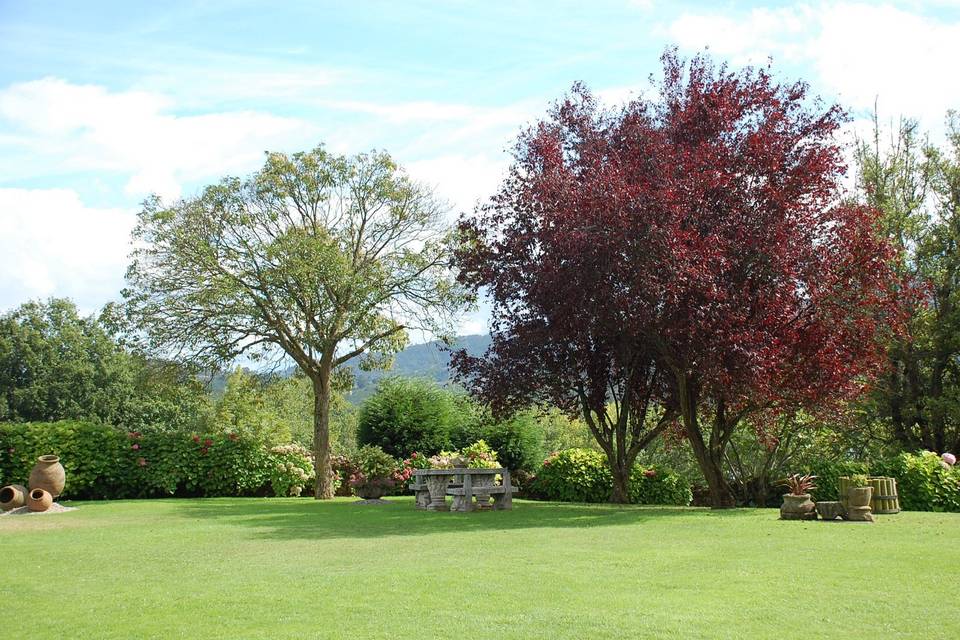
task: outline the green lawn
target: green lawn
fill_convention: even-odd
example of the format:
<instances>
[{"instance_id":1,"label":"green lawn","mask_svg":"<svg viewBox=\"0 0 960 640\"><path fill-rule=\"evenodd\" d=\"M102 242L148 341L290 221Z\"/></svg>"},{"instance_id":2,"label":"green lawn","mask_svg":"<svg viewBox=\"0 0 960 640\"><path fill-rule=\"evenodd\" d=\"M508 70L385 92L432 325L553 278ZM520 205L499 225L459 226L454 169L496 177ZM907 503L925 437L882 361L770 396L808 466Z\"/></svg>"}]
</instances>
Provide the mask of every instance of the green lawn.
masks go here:
<instances>
[{"instance_id":1,"label":"green lawn","mask_svg":"<svg viewBox=\"0 0 960 640\"><path fill-rule=\"evenodd\" d=\"M390 506L355 505L349 500L319 503L306 499L215 499L74 503L80 510L59 515L0 518L0 639L41 638L554 638L750 638L959 637L960 625L960 515L920 513L881 516L877 524L779 522L776 510L712 511L697 509L565 505L516 501L514 511L461 514L416 512L410 498L395 498Z\"/></svg>"}]
</instances>

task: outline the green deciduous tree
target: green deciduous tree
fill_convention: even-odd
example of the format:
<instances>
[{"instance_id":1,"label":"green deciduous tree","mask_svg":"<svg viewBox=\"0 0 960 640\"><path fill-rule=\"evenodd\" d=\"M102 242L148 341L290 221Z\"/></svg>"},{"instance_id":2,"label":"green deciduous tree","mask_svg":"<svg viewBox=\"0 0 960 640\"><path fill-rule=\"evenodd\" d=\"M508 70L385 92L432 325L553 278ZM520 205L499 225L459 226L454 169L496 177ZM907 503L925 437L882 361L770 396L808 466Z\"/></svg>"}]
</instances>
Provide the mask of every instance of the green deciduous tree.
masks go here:
<instances>
[{"instance_id":1,"label":"green deciduous tree","mask_svg":"<svg viewBox=\"0 0 960 640\"><path fill-rule=\"evenodd\" d=\"M122 419L129 408L129 399L134 393L135 381L128 357L111 339L95 318L81 318L74 303L65 299L52 299L46 302L30 302L0 317L0 419L27 421L49 421L65 419L84 419L112 422Z\"/></svg>"},{"instance_id":2,"label":"green deciduous tree","mask_svg":"<svg viewBox=\"0 0 960 640\"><path fill-rule=\"evenodd\" d=\"M887 140L875 115L872 139L861 141L856 149L861 198L884 213L884 230L900 250L899 272L917 285L920 294L913 297L906 330L888 346L889 371L873 395L872 410L889 424L891 436L900 446L910 449L925 448L939 451L960 449L960 288L960 116L952 111L947 118L947 142L938 148L922 138L914 121L902 120Z\"/></svg>"},{"instance_id":3,"label":"green deciduous tree","mask_svg":"<svg viewBox=\"0 0 960 640\"><path fill-rule=\"evenodd\" d=\"M316 498L333 497L329 420L334 371L356 357L365 368L383 367L407 343L407 328L422 327L443 335L452 327L453 316L466 299L450 277L448 266L449 231L444 223L444 208L427 188L410 180L385 152L339 157L320 148L291 155L269 153L264 167L246 179L228 178L203 190L198 196L168 204L154 196L144 204L134 235L136 246L128 272L127 307L130 316L144 331L153 349L213 368L244 354L254 358L291 358L311 382L314 398L314 445L318 477Z\"/></svg>"}]
</instances>

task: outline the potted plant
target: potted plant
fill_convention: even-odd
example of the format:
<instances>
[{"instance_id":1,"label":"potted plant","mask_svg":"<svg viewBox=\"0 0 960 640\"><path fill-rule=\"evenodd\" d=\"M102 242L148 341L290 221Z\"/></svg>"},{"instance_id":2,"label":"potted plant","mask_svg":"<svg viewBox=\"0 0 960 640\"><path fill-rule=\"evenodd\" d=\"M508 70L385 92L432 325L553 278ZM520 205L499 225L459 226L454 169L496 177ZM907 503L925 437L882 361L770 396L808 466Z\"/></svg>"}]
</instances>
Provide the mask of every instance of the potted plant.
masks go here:
<instances>
[{"instance_id":1,"label":"potted plant","mask_svg":"<svg viewBox=\"0 0 960 640\"><path fill-rule=\"evenodd\" d=\"M869 477L863 474L850 475L850 488L848 492L849 509L860 508L869 506L872 496L873 488L869 483Z\"/></svg>"},{"instance_id":2,"label":"potted plant","mask_svg":"<svg viewBox=\"0 0 960 640\"><path fill-rule=\"evenodd\" d=\"M780 511L782 520L799 519L803 520L816 519L816 508L814 503L811 499L810 491L816 489L814 482L816 476L794 474L781 482L788 487L788 493L783 495L784 501Z\"/></svg>"},{"instance_id":3,"label":"potted plant","mask_svg":"<svg viewBox=\"0 0 960 640\"><path fill-rule=\"evenodd\" d=\"M397 485L399 470L397 461L380 447L368 445L359 449L355 457L354 462L356 469L349 478L349 483L358 497L368 500L378 499L385 495Z\"/></svg>"},{"instance_id":4,"label":"potted plant","mask_svg":"<svg viewBox=\"0 0 960 640\"><path fill-rule=\"evenodd\" d=\"M500 465L497 460L497 453L482 439L471 445L460 450L460 454L465 461L468 468L499 468ZM499 481L499 476L487 475L475 475L473 479L473 488L477 503L481 507L488 505L490 497L489 488Z\"/></svg>"}]
</instances>

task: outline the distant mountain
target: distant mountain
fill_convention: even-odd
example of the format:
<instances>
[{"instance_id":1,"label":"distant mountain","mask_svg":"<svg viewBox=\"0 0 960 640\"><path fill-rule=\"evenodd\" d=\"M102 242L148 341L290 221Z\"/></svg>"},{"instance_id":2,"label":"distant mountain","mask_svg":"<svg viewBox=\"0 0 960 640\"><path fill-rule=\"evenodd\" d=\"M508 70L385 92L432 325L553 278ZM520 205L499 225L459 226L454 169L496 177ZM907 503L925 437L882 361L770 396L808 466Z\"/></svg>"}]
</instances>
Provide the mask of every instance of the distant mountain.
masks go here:
<instances>
[{"instance_id":1,"label":"distant mountain","mask_svg":"<svg viewBox=\"0 0 960 640\"><path fill-rule=\"evenodd\" d=\"M452 376L449 368L450 350L466 349L470 355L482 355L491 343L490 335L469 335L458 337L452 347L448 347L438 340L408 347L395 356L393 366L390 370L366 372L359 369L356 363L348 364L354 373L355 384L353 390L347 397L350 402L358 404L373 393L379 380L385 377L398 375L403 376L428 378L443 384L449 382Z\"/></svg>"}]
</instances>

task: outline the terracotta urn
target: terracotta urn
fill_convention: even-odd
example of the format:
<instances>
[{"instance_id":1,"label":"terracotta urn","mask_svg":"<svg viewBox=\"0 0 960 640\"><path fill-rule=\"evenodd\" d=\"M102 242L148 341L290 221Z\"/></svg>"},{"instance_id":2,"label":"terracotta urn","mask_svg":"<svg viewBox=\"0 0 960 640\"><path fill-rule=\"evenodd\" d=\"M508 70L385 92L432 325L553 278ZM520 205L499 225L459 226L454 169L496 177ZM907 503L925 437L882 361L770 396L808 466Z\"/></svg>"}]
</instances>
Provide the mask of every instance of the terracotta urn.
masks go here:
<instances>
[{"instance_id":1,"label":"terracotta urn","mask_svg":"<svg viewBox=\"0 0 960 640\"><path fill-rule=\"evenodd\" d=\"M29 479L29 486L31 490L36 489L43 489L49 493L55 498L59 496L64 488L65 480L65 472L63 467L59 461L59 457L54 455L43 455L38 458L38 461L31 472Z\"/></svg>"},{"instance_id":2,"label":"terracotta urn","mask_svg":"<svg viewBox=\"0 0 960 640\"><path fill-rule=\"evenodd\" d=\"M810 494L795 495L793 494L783 494L784 502L780 509L781 519L788 520L801 520L816 519L817 515L816 508Z\"/></svg>"},{"instance_id":3,"label":"terracotta urn","mask_svg":"<svg viewBox=\"0 0 960 640\"><path fill-rule=\"evenodd\" d=\"M849 507L852 508L869 507L872 496L873 487L868 486L866 487L856 487L849 490L848 495Z\"/></svg>"},{"instance_id":4,"label":"terracotta urn","mask_svg":"<svg viewBox=\"0 0 960 640\"><path fill-rule=\"evenodd\" d=\"M26 501L28 492L27 488L22 485L8 485L0 489L0 510L7 511L24 506Z\"/></svg>"},{"instance_id":5,"label":"terracotta urn","mask_svg":"<svg viewBox=\"0 0 960 640\"><path fill-rule=\"evenodd\" d=\"M27 499L27 506L30 511L35 512L40 512L47 511L51 506L53 502L53 498L49 492L41 488L31 489Z\"/></svg>"}]
</instances>

